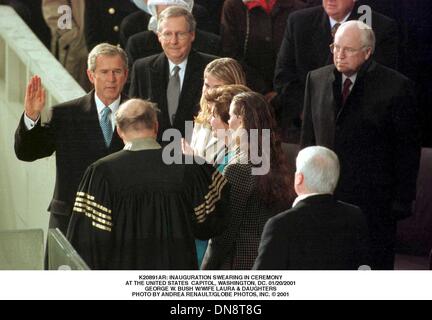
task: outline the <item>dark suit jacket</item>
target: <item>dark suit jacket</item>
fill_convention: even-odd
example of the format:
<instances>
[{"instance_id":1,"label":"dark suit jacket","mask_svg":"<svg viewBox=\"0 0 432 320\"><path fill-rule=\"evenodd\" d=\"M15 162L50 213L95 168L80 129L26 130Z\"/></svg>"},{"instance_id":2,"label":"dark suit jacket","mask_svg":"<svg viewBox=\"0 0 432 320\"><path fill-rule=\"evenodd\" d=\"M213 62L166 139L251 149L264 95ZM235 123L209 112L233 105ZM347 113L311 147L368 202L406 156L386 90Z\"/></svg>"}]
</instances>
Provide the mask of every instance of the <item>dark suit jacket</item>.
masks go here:
<instances>
[{"instance_id":1,"label":"dark suit jacket","mask_svg":"<svg viewBox=\"0 0 432 320\"><path fill-rule=\"evenodd\" d=\"M418 111L416 106L413 85L409 79L395 71L370 60L364 64L358 73L356 81L344 106L341 108L341 74L331 65L310 72L306 81L304 116L301 140L301 146L320 145L333 149L339 157L341 168L341 176L336 192L337 198L360 206L365 214L370 214L368 208L378 206L393 210L410 212L410 205L415 196L417 174L419 165L420 148ZM395 219L388 210L381 210L381 218L390 221Z\"/></svg>"},{"instance_id":2,"label":"dark suit jacket","mask_svg":"<svg viewBox=\"0 0 432 320\"><path fill-rule=\"evenodd\" d=\"M88 94L77 99L57 105L52 108L52 116L50 121L46 126L41 126L40 120L32 130L27 130L22 116L15 134L15 152L18 159L25 161L32 161L49 156L56 151L56 179L53 197L48 209L52 214L56 214L69 216L71 214L77 189L83 174L88 166L95 161L111 153L118 151L123 148L124 144L115 131L109 149L105 145L104 138L100 126L94 96L94 90ZM122 97L123 101L127 97Z\"/></svg>"},{"instance_id":3,"label":"dark suit jacket","mask_svg":"<svg viewBox=\"0 0 432 320\"><path fill-rule=\"evenodd\" d=\"M283 40L276 63L274 83L278 96L274 99L273 104L278 111L277 115L280 125L290 127L293 140L288 142L298 142L298 135L300 128L299 116L302 111L306 76L309 71L333 63L329 47L333 40L331 34L329 19L322 6L295 11L289 16ZM373 11L372 16L372 26L376 36L376 48L374 56L377 61L392 68L396 67L397 63L398 41L398 30L395 21ZM357 14L357 4L347 20L359 19L362 14Z\"/></svg>"},{"instance_id":4,"label":"dark suit jacket","mask_svg":"<svg viewBox=\"0 0 432 320\"><path fill-rule=\"evenodd\" d=\"M333 196L327 194L311 196L301 201L293 208L279 214L268 221L265 225L260 244L259 253L254 265L254 269L275 270L357 270L359 266L368 264L368 239L366 221L360 209L355 206L335 200Z\"/></svg>"},{"instance_id":5,"label":"dark suit jacket","mask_svg":"<svg viewBox=\"0 0 432 320\"><path fill-rule=\"evenodd\" d=\"M184 138L185 135L185 121L192 121L199 109L199 103L203 82L203 73L207 64L217 57L197 52L192 50L189 55L180 96L178 108L174 122L172 126L170 122L168 112L166 91L168 83L169 70L169 63L164 53L159 54L137 60L134 64L132 70L130 92L129 90L130 97L136 97L144 99L148 99L156 103L161 111L158 117L159 125L159 131L158 140L160 141L164 130L171 128L179 129Z\"/></svg>"}]
</instances>

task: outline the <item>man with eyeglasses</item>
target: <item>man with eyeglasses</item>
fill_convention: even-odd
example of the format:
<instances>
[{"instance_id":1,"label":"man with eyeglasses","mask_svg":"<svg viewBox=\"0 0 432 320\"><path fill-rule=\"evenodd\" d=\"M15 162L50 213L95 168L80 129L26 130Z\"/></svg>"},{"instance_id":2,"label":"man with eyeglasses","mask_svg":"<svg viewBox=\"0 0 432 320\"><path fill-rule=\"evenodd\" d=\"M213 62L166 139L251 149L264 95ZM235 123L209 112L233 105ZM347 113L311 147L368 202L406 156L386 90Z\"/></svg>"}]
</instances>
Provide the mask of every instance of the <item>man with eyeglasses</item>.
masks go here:
<instances>
[{"instance_id":1,"label":"man with eyeglasses","mask_svg":"<svg viewBox=\"0 0 432 320\"><path fill-rule=\"evenodd\" d=\"M185 138L185 121L191 121L198 110L200 96L203 83L203 72L207 64L217 57L195 51L191 49L195 36L195 20L190 12L182 7L170 6L161 12L158 18L158 37L164 53L140 59L134 63L132 71L130 91L131 96L149 100L156 103L161 111L158 118L159 124L159 131L158 140L160 141L164 131L169 128L174 128L180 131Z\"/></svg>"},{"instance_id":2,"label":"man with eyeglasses","mask_svg":"<svg viewBox=\"0 0 432 320\"><path fill-rule=\"evenodd\" d=\"M420 150L420 141L418 111L415 102L415 94L412 82L401 74L376 62L372 59L375 48L375 34L369 26L359 21L349 21L342 24L336 32L334 42L330 47L333 57L334 64L311 71L307 76L303 114L303 124L301 136L301 146L321 145L332 149L339 156L341 167L340 179L335 194L336 198L359 206L367 219L371 243L372 269L393 270L396 229L396 222L411 215L411 206L416 194L416 182L419 164Z\"/></svg>"},{"instance_id":3,"label":"man with eyeglasses","mask_svg":"<svg viewBox=\"0 0 432 320\"><path fill-rule=\"evenodd\" d=\"M161 53L163 50L157 35L157 16L165 9L170 6L182 6L192 13L197 22L197 27L195 31L195 39L191 48L201 52L214 55L219 55L220 51L220 36L206 31L203 27L209 24L209 17L206 8L195 4L193 0L147 0L143 2L143 0L135 0L134 3L139 4L143 11L137 12L124 19L120 28L121 36L125 45L129 63L129 68L132 69L133 63L138 59ZM129 80L125 86L125 90L129 90ZM136 31L128 36L126 33L134 31Z\"/></svg>"},{"instance_id":4,"label":"man with eyeglasses","mask_svg":"<svg viewBox=\"0 0 432 320\"><path fill-rule=\"evenodd\" d=\"M303 104L306 75L309 71L332 63L332 55L327 48L333 41L334 33L339 25L346 21L362 19L366 17L370 18L367 23L371 22L376 35L377 49L373 57L379 62L391 68L397 68L398 32L395 21L372 10L371 16L364 16L364 12L359 8L363 2L354 0L322 0L322 5L293 12L289 17L275 67L274 85L277 95L272 103L277 111L278 122L282 129L284 142L298 143L301 125L301 112Z\"/></svg>"}]
</instances>

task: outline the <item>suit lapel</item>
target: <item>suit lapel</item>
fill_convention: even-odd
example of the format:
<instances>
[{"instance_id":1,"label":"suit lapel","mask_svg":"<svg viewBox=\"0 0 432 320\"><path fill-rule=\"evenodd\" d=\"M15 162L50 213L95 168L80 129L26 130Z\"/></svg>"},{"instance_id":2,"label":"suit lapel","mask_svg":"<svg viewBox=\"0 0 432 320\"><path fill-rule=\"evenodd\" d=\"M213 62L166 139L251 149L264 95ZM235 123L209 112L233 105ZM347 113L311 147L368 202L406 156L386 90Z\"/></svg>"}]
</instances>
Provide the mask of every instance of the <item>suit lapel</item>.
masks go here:
<instances>
[{"instance_id":1,"label":"suit lapel","mask_svg":"<svg viewBox=\"0 0 432 320\"><path fill-rule=\"evenodd\" d=\"M83 112L84 121L79 121L82 122L76 125L80 128L85 132L86 140L91 141L95 144L95 149L106 148L102 131L100 125L94 96L96 91L92 90L90 93L83 97L84 101L81 103L79 105Z\"/></svg>"},{"instance_id":2,"label":"suit lapel","mask_svg":"<svg viewBox=\"0 0 432 320\"><path fill-rule=\"evenodd\" d=\"M203 74L202 73L202 68L200 68L200 57L195 51L191 51L189 55L187 64L182 88L179 101L179 105L174 123L174 127L178 129L183 129L185 124L184 123L191 113L194 113L194 104L197 90L201 90Z\"/></svg>"},{"instance_id":3,"label":"suit lapel","mask_svg":"<svg viewBox=\"0 0 432 320\"><path fill-rule=\"evenodd\" d=\"M157 98L160 102L158 106L160 110L159 119L160 127L163 131L163 129L171 127L169 118L168 114L167 101L166 91L168 83L169 66L168 61L164 53L161 53L157 58L151 67L151 76L150 84L157 84L152 86L153 97Z\"/></svg>"},{"instance_id":4,"label":"suit lapel","mask_svg":"<svg viewBox=\"0 0 432 320\"><path fill-rule=\"evenodd\" d=\"M100 124L96 105L94 97L95 93L93 89L90 93L83 97L83 101L79 105L83 112L84 119L78 125L84 131L88 141L94 141L95 145L95 149L109 150L110 153L121 149L124 145L122 139L118 135L117 131L114 127L112 142L108 149L106 146L104 138ZM122 103L128 99L128 96L122 95L120 103Z\"/></svg>"},{"instance_id":5,"label":"suit lapel","mask_svg":"<svg viewBox=\"0 0 432 320\"><path fill-rule=\"evenodd\" d=\"M332 63L332 55L330 51L329 46L333 41L331 34L330 22L328 16L322 8L321 15L317 18L319 19L318 28L314 30L314 32L312 36L315 49L317 54L314 56L317 58L317 62L316 66L317 68L321 66L327 65ZM323 55L323 52L327 52L327 55Z\"/></svg>"},{"instance_id":6,"label":"suit lapel","mask_svg":"<svg viewBox=\"0 0 432 320\"><path fill-rule=\"evenodd\" d=\"M344 107L341 103L342 99L342 76L335 68L332 74L332 78L333 82L332 84L333 100L332 104L334 107L334 111L333 113L337 123L337 120L338 122L341 113Z\"/></svg>"},{"instance_id":7,"label":"suit lapel","mask_svg":"<svg viewBox=\"0 0 432 320\"><path fill-rule=\"evenodd\" d=\"M341 106L341 92L342 80L337 81L339 84L338 93L339 91L339 96L335 98L340 107L336 117L336 122L340 121L349 108L356 108L353 104L354 101L356 105L362 105L362 101L360 100L364 98L363 90L364 92L364 79L367 73L373 70L376 64L373 60L368 60L370 61L365 62L358 72L356 80L346 101L344 106Z\"/></svg>"}]
</instances>

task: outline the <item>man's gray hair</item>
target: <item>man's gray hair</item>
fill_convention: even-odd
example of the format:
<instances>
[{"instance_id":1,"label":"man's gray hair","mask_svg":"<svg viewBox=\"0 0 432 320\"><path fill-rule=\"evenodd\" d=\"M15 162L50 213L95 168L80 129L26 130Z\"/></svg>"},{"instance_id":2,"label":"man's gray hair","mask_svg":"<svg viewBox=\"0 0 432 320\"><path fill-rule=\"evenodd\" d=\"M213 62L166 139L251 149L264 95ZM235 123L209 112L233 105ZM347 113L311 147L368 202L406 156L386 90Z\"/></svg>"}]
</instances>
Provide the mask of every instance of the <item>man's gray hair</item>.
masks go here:
<instances>
[{"instance_id":1,"label":"man's gray hair","mask_svg":"<svg viewBox=\"0 0 432 320\"><path fill-rule=\"evenodd\" d=\"M351 20L345 22L341 24L337 31L337 33L345 28L350 27L356 26L359 31L360 29L361 33L361 38L362 46L371 48L371 53L373 54L375 50L376 39L375 34L372 28L367 24L361 21L357 20Z\"/></svg>"},{"instance_id":2,"label":"man's gray hair","mask_svg":"<svg viewBox=\"0 0 432 320\"><path fill-rule=\"evenodd\" d=\"M296 159L296 173L302 173L304 177L304 183L309 192L313 193L328 194L333 194L339 178L340 168L338 157L332 150L321 146L313 146L302 149L299 153Z\"/></svg>"},{"instance_id":3,"label":"man's gray hair","mask_svg":"<svg viewBox=\"0 0 432 320\"><path fill-rule=\"evenodd\" d=\"M139 131L147 129L153 129L157 123L157 114L159 110L156 106L156 104L151 102L147 100L137 99L130 99L121 105L115 115L116 123L120 130L124 132L131 131Z\"/></svg>"},{"instance_id":4,"label":"man's gray hair","mask_svg":"<svg viewBox=\"0 0 432 320\"><path fill-rule=\"evenodd\" d=\"M129 69L128 68L128 60L127 55L123 49L121 47L112 45L108 43L101 43L94 47L91 51L88 56L87 64L89 70L94 72L96 69L96 61L97 57L102 55L105 56L120 56L123 61L125 70Z\"/></svg>"},{"instance_id":5,"label":"man's gray hair","mask_svg":"<svg viewBox=\"0 0 432 320\"><path fill-rule=\"evenodd\" d=\"M157 31L160 32L162 31L162 23L168 19L168 18L175 17L185 17L187 23L189 27L189 32L195 32L196 28L196 21L191 12L190 12L186 9L182 7L176 6L170 6L162 11L159 15L158 18L158 24Z\"/></svg>"}]
</instances>

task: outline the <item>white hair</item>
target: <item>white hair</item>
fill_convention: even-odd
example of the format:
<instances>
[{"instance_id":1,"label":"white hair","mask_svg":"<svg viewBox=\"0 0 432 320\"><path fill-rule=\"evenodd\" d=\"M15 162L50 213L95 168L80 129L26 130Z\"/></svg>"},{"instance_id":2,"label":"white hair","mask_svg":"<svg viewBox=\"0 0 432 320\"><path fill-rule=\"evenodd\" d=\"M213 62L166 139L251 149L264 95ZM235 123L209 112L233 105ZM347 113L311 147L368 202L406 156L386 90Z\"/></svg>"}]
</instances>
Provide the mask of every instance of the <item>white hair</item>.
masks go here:
<instances>
[{"instance_id":1,"label":"white hair","mask_svg":"<svg viewBox=\"0 0 432 320\"><path fill-rule=\"evenodd\" d=\"M296 159L296 173L303 173L305 186L310 193L332 194L336 188L339 177L340 169L339 161L337 155L330 149L320 146L313 146L302 149L299 153Z\"/></svg>"},{"instance_id":2,"label":"white hair","mask_svg":"<svg viewBox=\"0 0 432 320\"><path fill-rule=\"evenodd\" d=\"M352 20L342 23L340 26L337 30L336 34L340 33L343 29L355 26L361 33L361 41L363 46L371 48L371 53L373 54L375 50L375 45L376 41L375 34L372 28L367 24L359 20Z\"/></svg>"}]
</instances>

